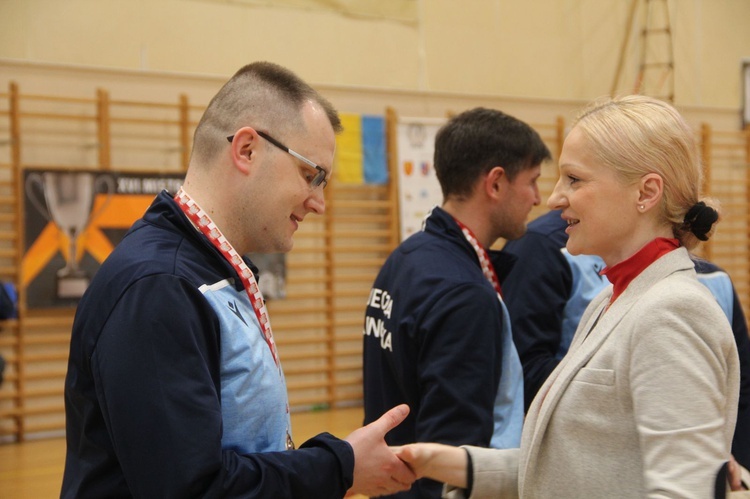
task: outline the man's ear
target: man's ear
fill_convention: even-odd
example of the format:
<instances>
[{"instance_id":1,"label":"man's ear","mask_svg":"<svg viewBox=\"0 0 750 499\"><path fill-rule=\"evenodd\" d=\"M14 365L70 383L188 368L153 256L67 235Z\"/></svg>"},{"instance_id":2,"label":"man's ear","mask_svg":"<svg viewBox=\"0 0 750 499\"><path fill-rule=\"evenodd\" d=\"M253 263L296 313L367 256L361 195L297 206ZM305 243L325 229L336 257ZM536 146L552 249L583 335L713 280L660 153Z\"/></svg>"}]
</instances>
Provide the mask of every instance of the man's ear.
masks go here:
<instances>
[{"instance_id":1,"label":"man's ear","mask_svg":"<svg viewBox=\"0 0 750 499\"><path fill-rule=\"evenodd\" d=\"M663 194L663 180L661 176L655 173L649 173L640 178L639 185L639 189L638 208L642 211L647 211L659 203Z\"/></svg>"},{"instance_id":2,"label":"man's ear","mask_svg":"<svg viewBox=\"0 0 750 499\"><path fill-rule=\"evenodd\" d=\"M486 195L492 198L502 197L504 194L506 186L508 182L508 178L504 168L500 166L496 166L491 169L483 179L483 185Z\"/></svg>"},{"instance_id":3,"label":"man's ear","mask_svg":"<svg viewBox=\"0 0 750 499\"><path fill-rule=\"evenodd\" d=\"M254 163L257 162L257 156L259 149L260 137L254 129L250 127L245 127L238 129L230 146L230 155L233 165L243 174L249 174Z\"/></svg>"}]
</instances>

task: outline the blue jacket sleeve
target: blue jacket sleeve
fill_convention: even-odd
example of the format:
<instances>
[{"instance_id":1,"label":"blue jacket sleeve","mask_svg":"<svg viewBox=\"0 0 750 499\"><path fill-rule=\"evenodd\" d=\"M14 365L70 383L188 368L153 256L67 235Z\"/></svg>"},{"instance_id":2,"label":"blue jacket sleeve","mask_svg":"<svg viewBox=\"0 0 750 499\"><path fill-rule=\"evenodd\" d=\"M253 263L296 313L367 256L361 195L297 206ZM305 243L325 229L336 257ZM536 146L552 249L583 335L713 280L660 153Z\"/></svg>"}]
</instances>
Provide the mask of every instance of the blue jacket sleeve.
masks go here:
<instances>
[{"instance_id":1,"label":"blue jacket sleeve","mask_svg":"<svg viewBox=\"0 0 750 499\"><path fill-rule=\"evenodd\" d=\"M536 233L530 232L520 239L507 243L503 251L518 257L515 264L502 284L504 297L512 325L513 336L524 371L525 406L526 410L541 386L559 362L556 357L562 338L562 324L565 306L570 296L572 285L572 271L559 246L546 237Z\"/></svg>"},{"instance_id":2,"label":"blue jacket sleeve","mask_svg":"<svg viewBox=\"0 0 750 499\"><path fill-rule=\"evenodd\" d=\"M329 435L320 435L308 441L295 451L242 455L221 448L222 423L220 393L219 339L215 315L198 291L191 285L180 279L162 276L142 279L124 294L108 319L90 361L97 397L108 433L130 491L136 497L231 497L254 498L283 497L342 497L352 484L353 454L350 445Z\"/></svg>"}]
</instances>

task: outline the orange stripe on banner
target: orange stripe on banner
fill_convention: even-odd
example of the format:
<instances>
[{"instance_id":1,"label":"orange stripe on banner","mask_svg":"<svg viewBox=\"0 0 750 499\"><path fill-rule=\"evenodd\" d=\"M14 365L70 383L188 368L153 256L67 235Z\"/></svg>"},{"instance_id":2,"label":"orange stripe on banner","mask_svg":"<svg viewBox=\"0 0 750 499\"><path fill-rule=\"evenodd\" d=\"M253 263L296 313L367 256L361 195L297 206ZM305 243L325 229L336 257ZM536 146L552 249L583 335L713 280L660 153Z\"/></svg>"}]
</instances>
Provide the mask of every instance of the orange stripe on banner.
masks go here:
<instances>
[{"instance_id":1,"label":"orange stripe on banner","mask_svg":"<svg viewBox=\"0 0 750 499\"><path fill-rule=\"evenodd\" d=\"M101 264L109 255L115 247L102 231L94 227L89 227L84 233L82 237L82 244L79 245L79 253L78 260L83 257L83 252L86 251L96 260Z\"/></svg>"},{"instance_id":2,"label":"orange stripe on banner","mask_svg":"<svg viewBox=\"0 0 750 499\"><path fill-rule=\"evenodd\" d=\"M45 227L29 249L25 254L22 261L22 286L27 286L49 262L59 250L63 239L67 241L67 237L62 234L54 223L50 222Z\"/></svg>"},{"instance_id":3,"label":"orange stripe on banner","mask_svg":"<svg viewBox=\"0 0 750 499\"><path fill-rule=\"evenodd\" d=\"M109 196L105 194L98 194L95 199L94 205L92 209L93 217L88 227L80 237L75 260L80 261L86 250L100 263L113 251L114 246L102 230L106 228L127 229L138 219L143 215L154 199L154 195L119 195ZM45 227L24 256L22 262L22 285L26 286L32 282L59 250L67 261L69 248L68 236L60 231L54 223L50 222Z\"/></svg>"},{"instance_id":4,"label":"orange stripe on banner","mask_svg":"<svg viewBox=\"0 0 750 499\"><path fill-rule=\"evenodd\" d=\"M91 221L89 226L81 236L78 259L83 256L83 250L88 251L100 264L106 259L115 247L107 237L101 229L108 228L116 228L127 229L138 219L143 215L154 199L154 195L116 195L109 198L105 195L98 195L93 208L94 217Z\"/></svg>"},{"instance_id":5,"label":"orange stripe on banner","mask_svg":"<svg viewBox=\"0 0 750 499\"><path fill-rule=\"evenodd\" d=\"M101 210L101 206L107 203L107 196L99 194L96 199L95 205L93 210L95 217L91 222L90 227L105 228L128 228L138 219L143 215L154 199L154 195L115 195L110 198L103 211L96 213Z\"/></svg>"}]
</instances>

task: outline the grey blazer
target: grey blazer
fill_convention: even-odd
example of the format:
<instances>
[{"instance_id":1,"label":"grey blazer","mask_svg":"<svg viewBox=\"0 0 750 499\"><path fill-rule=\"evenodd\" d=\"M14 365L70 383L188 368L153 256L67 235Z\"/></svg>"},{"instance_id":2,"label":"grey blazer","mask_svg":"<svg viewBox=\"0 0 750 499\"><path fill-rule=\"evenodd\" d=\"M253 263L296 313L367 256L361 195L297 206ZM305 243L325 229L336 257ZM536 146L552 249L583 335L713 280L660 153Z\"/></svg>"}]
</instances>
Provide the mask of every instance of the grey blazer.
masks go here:
<instances>
[{"instance_id":1,"label":"grey blazer","mask_svg":"<svg viewBox=\"0 0 750 499\"><path fill-rule=\"evenodd\" d=\"M472 459L474 484L471 497L574 498L712 497L716 473L729 456L737 409L739 386L739 359L729 323L709 291L699 283L687 251L682 247L661 257L636 277L609 309L605 310L613 291L611 285L589 304L567 355L543 385L530 407L524 426L521 449L500 450L467 447ZM463 497L462 490L446 490L446 497Z\"/></svg>"}]
</instances>

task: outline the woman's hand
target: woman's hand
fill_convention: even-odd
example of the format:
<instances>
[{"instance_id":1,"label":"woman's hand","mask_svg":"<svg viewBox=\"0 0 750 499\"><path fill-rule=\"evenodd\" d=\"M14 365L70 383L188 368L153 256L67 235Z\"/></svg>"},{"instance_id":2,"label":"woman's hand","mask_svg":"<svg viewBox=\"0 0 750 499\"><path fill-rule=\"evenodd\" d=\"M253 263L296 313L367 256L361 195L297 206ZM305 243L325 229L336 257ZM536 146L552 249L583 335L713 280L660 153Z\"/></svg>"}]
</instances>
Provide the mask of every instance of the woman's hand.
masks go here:
<instances>
[{"instance_id":1,"label":"woman's hand","mask_svg":"<svg viewBox=\"0 0 750 499\"><path fill-rule=\"evenodd\" d=\"M730 487L732 491L742 491L748 489L743 485L742 478L742 468L732 455L729 460L728 469L728 476Z\"/></svg>"},{"instance_id":2,"label":"woman's hand","mask_svg":"<svg viewBox=\"0 0 750 499\"><path fill-rule=\"evenodd\" d=\"M395 455L408 465L419 478L425 477L463 488L467 487L467 478L468 456L466 451L458 447L433 443L417 443L392 448Z\"/></svg>"}]
</instances>

